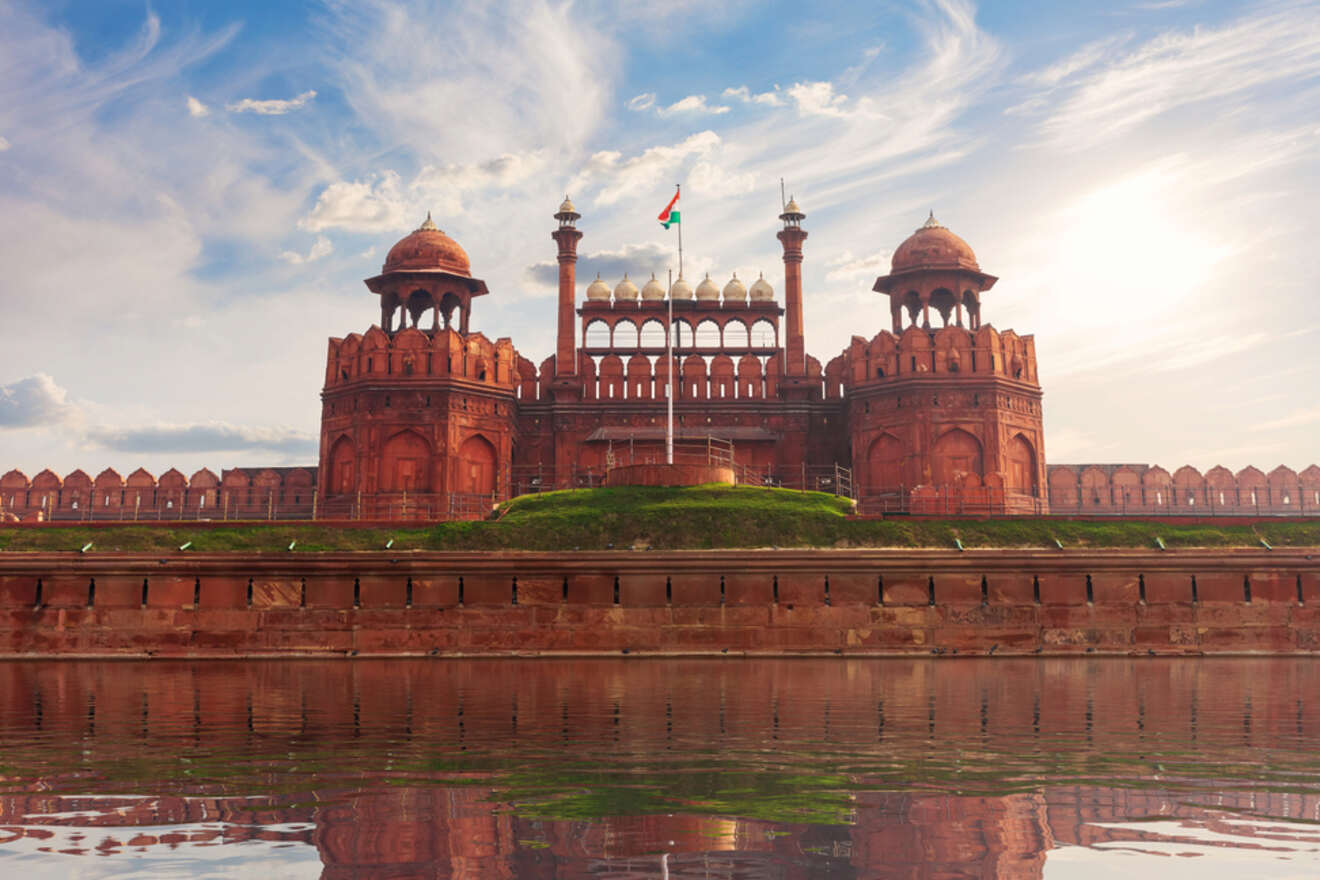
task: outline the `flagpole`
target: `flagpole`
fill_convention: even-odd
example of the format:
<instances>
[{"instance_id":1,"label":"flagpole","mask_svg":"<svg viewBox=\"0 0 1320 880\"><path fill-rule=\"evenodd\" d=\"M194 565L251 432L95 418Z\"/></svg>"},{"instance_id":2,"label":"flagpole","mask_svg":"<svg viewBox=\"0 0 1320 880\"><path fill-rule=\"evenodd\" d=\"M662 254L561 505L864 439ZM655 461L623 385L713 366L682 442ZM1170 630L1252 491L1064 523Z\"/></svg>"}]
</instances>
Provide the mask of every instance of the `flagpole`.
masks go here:
<instances>
[{"instance_id":1,"label":"flagpole","mask_svg":"<svg viewBox=\"0 0 1320 880\"><path fill-rule=\"evenodd\" d=\"M667 297L668 307L668 323L666 332L667 346L667 377L668 381L667 398L666 446L666 464L673 465L673 414L674 384L673 339L674 327L672 307L673 303L672 294L673 280L671 268L669 275L669 293ZM680 224L679 222L681 238L681 221Z\"/></svg>"},{"instance_id":2,"label":"flagpole","mask_svg":"<svg viewBox=\"0 0 1320 880\"><path fill-rule=\"evenodd\" d=\"M678 245L679 267L679 276L681 280L684 276L683 271L683 259L682 236L681 231L682 227L681 216L678 225Z\"/></svg>"}]
</instances>

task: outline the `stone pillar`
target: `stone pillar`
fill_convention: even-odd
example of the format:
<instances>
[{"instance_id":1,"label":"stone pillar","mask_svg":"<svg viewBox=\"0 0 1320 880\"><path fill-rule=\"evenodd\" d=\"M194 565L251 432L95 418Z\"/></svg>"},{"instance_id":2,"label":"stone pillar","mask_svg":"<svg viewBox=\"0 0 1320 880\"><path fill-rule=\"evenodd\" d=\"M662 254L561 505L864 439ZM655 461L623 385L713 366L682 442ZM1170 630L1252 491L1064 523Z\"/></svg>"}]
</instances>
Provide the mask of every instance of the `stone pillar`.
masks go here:
<instances>
[{"instance_id":1,"label":"stone pillar","mask_svg":"<svg viewBox=\"0 0 1320 880\"><path fill-rule=\"evenodd\" d=\"M555 216L561 226L551 234L558 246L559 281L558 300L558 319L555 376L559 378L577 375L574 329L575 285L575 274L577 258L577 245L582 236L575 226L575 221L580 217L567 197Z\"/></svg>"},{"instance_id":2,"label":"stone pillar","mask_svg":"<svg viewBox=\"0 0 1320 880\"><path fill-rule=\"evenodd\" d=\"M805 216L797 207L795 201L791 201L780 218L786 223L777 236L782 243L785 268L785 351L786 357L785 372L787 376L801 377L806 375L806 362L803 324L801 266L803 255L802 245L808 234L799 224Z\"/></svg>"}]
</instances>

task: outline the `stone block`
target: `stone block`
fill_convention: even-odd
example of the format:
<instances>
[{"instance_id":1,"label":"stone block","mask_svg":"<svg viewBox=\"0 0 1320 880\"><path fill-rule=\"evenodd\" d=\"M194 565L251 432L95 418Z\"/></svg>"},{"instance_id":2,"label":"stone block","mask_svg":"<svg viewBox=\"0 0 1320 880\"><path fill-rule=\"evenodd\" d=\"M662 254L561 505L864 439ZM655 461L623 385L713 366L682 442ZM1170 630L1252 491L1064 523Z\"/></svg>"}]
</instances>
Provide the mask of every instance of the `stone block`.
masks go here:
<instances>
[{"instance_id":1,"label":"stone block","mask_svg":"<svg viewBox=\"0 0 1320 880\"><path fill-rule=\"evenodd\" d=\"M253 578L251 607L258 609L285 608L299 608L303 600L304 590L304 579L291 577L273 578ZM212 579L208 578L202 587L202 607L247 607L247 581L237 578ZM308 606L312 605L312 586L308 582L306 589ZM350 589L348 601L351 606L352 597Z\"/></svg>"},{"instance_id":2,"label":"stone block","mask_svg":"<svg viewBox=\"0 0 1320 880\"><path fill-rule=\"evenodd\" d=\"M568 603L573 604L582 604L602 606L614 604L614 592L616 576L612 573L600 573L572 574L568 575ZM644 598L634 582L638 577L655 579L657 576L630 576L620 575L618 579L619 583L619 604L664 604L665 595L664 580L659 581L659 602L651 601L640 601ZM625 591L625 579L629 580L629 589ZM654 600L654 594L645 597ZM562 595L562 577L560 587Z\"/></svg>"},{"instance_id":3,"label":"stone block","mask_svg":"<svg viewBox=\"0 0 1320 880\"><path fill-rule=\"evenodd\" d=\"M963 605L980 604L982 600L981 574L962 574L942 573L934 577L936 603L940 605Z\"/></svg>"},{"instance_id":4,"label":"stone block","mask_svg":"<svg viewBox=\"0 0 1320 880\"><path fill-rule=\"evenodd\" d=\"M1255 571L1250 573L1249 578L1253 603L1264 603L1297 604L1297 576L1295 572L1285 571Z\"/></svg>"},{"instance_id":5,"label":"stone block","mask_svg":"<svg viewBox=\"0 0 1320 880\"><path fill-rule=\"evenodd\" d=\"M1033 605L990 605L938 606L932 610L936 619L943 623L978 626L1037 626L1040 618L1041 609Z\"/></svg>"},{"instance_id":6,"label":"stone block","mask_svg":"<svg viewBox=\"0 0 1320 880\"><path fill-rule=\"evenodd\" d=\"M1087 602L1085 573L1049 573L1038 575L1041 603L1045 605L1083 605Z\"/></svg>"},{"instance_id":7,"label":"stone block","mask_svg":"<svg viewBox=\"0 0 1320 880\"><path fill-rule=\"evenodd\" d=\"M193 606L196 591L197 577L185 575L161 575L150 577L147 604L148 608L176 609L189 608ZM244 576L241 580L243 591L242 595L245 600L247 580ZM203 584L203 595L206 591L205 584Z\"/></svg>"},{"instance_id":8,"label":"stone block","mask_svg":"<svg viewBox=\"0 0 1320 880\"><path fill-rule=\"evenodd\" d=\"M1136 609L1138 625L1166 626L1176 624L1190 624L1195 622L1198 607L1190 601L1175 603L1138 605Z\"/></svg>"},{"instance_id":9,"label":"stone block","mask_svg":"<svg viewBox=\"0 0 1320 880\"><path fill-rule=\"evenodd\" d=\"M0 577L0 609L21 608L30 608L35 604L37 577L33 575L16 575Z\"/></svg>"},{"instance_id":10,"label":"stone block","mask_svg":"<svg viewBox=\"0 0 1320 880\"><path fill-rule=\"evenodd\" d=\"M1203 572L1196 575L1198 601L1202 603L1241 603L1245 602L1244 574L1240 572Z\"/></svg>"},{"instance_id":11,"label":"stone block","mask_svg":"<svg viewBox=\"0 0 1320 880\"><path fill-rule=\"evenodd\" d=\"M741 606L751 605L767 606L773 603L773 575L768 573L735 573L724 574L726 605Z\"/></svg>"},{"instance_id":12,"label":"stone block","mask_svg":"<svg viewBox=\"0 0 1320 880\"><path fill-rule=\"evenodd\" d=\"M516 579L518 602L520 606L525 605L532 606L557 605L563 602L563 576L525 575L518 575Z\"/></svg>"},{"instance_id":13,"label":"stone block","mask_svg":"<svg viewBox=\"0 0 1320 880\"><path fill-rule=\"evenodd\" d=\"M1035 627L993 627L937 626L933 631L931 647L943 648L946 653L964 653L987 654L993 649L997 653L1001 651L1008 653L1021 653L1033 650L1040 644L1040 630Z\"/></svg>"},{"instance_id":14,"label":"stone block","mask_svg":"<svg viewBox=\"0 0 1320 880\"><path fill-rule=\"evenodd\" d=\"M1140 601L1139 573L1123 573L1103 572L1091 575L1094 603L1101 604L1137 605Z\"/></svg>"},{"instance_id":15,"label":"stone block","mask_svg":"<svg viewBox=\"0 0 1320 880\"><path fill-rule=\"evenodd\" d=\"M95 578L95 607L100 608L140 608L142 605L144 577L129 575L104 575Z\"/></svg>"},{"instance_id":16,"label":"stone block","mask_svg":"<svg viewBox=\"0 0 1320 880\"><path fill-rule=\"evenodd\" d=\"M1151 605L1174 603L1190 603L1192 599L1191 575L1180 572L1148 572L1143 575L1146 588L1146 602Z\"/></svg>"},{"instance_id":17,"label":"stone block","mask_svg":"<svg viewBox=\"0 0 1320 880\"><path fill-rule=\"evenodd\" d=\"M407 576L400 574L390 574L388 575L363 575L358 578L361 608L403 608L407 602Z\"/></svg>"},{"instance_id":18,"label":"stone block","mask_svg":"<svg viewBox=\"0 0 1320 880\"><path fill-rule=\"evenodd\" d=\"M1034 576L1030 574L993 572L986 575L989 600L990 605L1034 605Z\"/></svg>"},{"instance_id":19,"label":"stone block","mask_svg":"<svg viewBox=\"0 0 1320 880\"><path fill-rule=\"evenodd\" d=\"M252 608L298 608L302 602L302 578L252 578ZM306 596L309 608L352 608L352 580L346 582L341 578L313 578L306 579ZM244 604L246 604L246 586L244 586ZM201 592L207 592L204 586Z\"/></svg>"},{"instance_id":20,"label":"stone block","mask_svg":"<svg viewBox=\"0 0 1320 880\"><path fill-rule=\"evenodd\" d=\"M345 574L338 575L310 575L306 576L306 607L311 608L351 609L353 605L355 577Z\"/></svg>"},{"instance_id":21,"label":"stone block","mask_svg":"<svg viewBox=\"0 0 1320 880\"><path fill-rule=\"evenodd\" d=\"M845 634L845 647L852 649L860 648L864 650L913 652L930 648L929 635L926 629L900 626L871 626L862 628L848 630Z\"/></svg>"},{"instance_id":22,"label":"stone block","mask_svg":"<svg viewBox=\"0 0 1320 880\"><path fill-rule=\"evenodd\" d=\"M90 577L78 575L58 575L42 578L42 607L59 608L79 608L86 607L89 593Z\"/></svg>"},{"instance_id":23,"label":"stone block","mask_svg":"<svg viewBox=\"0 0 1320 880\"><path fill-rule=\"evenodd\" d=\"M833 605L850 604L875 605L879 602L878 588L879 574L872 572L845 572L843 573L830 573L829 578L830 598Z\"/></svg>"},{"instance_id":24,"label":"stone block","mask_svg":"<svg viewBox=\"0 0 1320 880\"><path fill-rule=\"evenodd\" d=\"M870 608L859 604L850 604L841 606L807 605L795 605L791 609L783 605L773 608L772 618L774 625L795 626L803 626L818 629L833 627L845 629L872 626Z\"/></svg>"},{"instance_id":25,"label":"stone block","mask_svg":"<svg viewBox=\"0 0 1320 880\"><path fill-rule=\"evenodd\" d=\"M624 607L645 607L663 606L667 604L666 593L667 576L663 574L635 573L620 573L619 578L620 600ZM598 577L602 578L609 577L609 588L612 594L613 576L603 575ZM573 589L571 580L569 589ZM600 590L597 585L594 590Z\"/></svg>"},{"instance_id":26,"label":"stone block","mask_svg":"<svg viewBox=\"0 0 1320 880\"><path fill-rule=\"evenodd\" d=\"M1281 652L1291 650L1295 644L1294 635L1287 626L1234 626L1232 627L1198 627L1199 644L1202 650L1208 652Z\"/></svg>"},{"instance_id":27,"label":"stone block","mask_svg":"<svg viewBox=\"0 0 1320 880\"><path fill-rule=\"evenodd\" d=\"M414 607L452 607L458 604L458 576L438 573L429 574L412 576Z\"/></svg>"},{"instance_id":28,"label":"stone block","mask_svg":"<svg viewBox=\"0 0 1320 880\"><path fill-rule=\"evenodd\" d=\"M933 625L944 620L940 615L940 609L926 605L918 606L886 606L869 608L869 614L872 625L923 627Z\"/></svg>"},{"instance_id":29,"label":"stone block","mask_svg":"<svg viewBox=\"0 0 1320 880\"><path fill-rule=\"evenodd\" d=\"M926 575L908 574L884 574L883 581L884 605L929 605L929 579Z\"/></svg>"},{"instance_id":30,"label":"stone block","mask_svg":"<svg viewBox=\"0 0 1320 880\"><path fill-rule=\"evenodd\" d=\"M247 578L224 575L202 578L201 608L247 608ZM256 589L253 583L252 603L256 604Z\"/></svg>"},{"instance_id":31,"label":"stone block","mask_svg":"<svg viewBox=\"0 0 1320 880\"><path fill-rule=\"evenodd\" d=\"M1315 603L1320 604L1320 572L1316 571L1306 571L1299 574L1303 599L1305 603Z\"/></svg>"},{"instance_id":32,"label":"stone block","mask_svg":"<svg viewBox=\"0 0 1320 880\"><path fill-rule=\"evenodd\" d=\"M493 574L466 574L462 576L463 600L464 605L477 606L512 606L513 584L513 575Z\"/></svg>"},{"instance_id":33,"label":"stone block","mask_svg":"<svg viewBox=\"0 0 1320 880\"><path fill-rule=\"evenodd\" d=\"M1240 603L1201 603L1196 606L1195 623L1199 626L1215 627L1277 625L1288 625L1295 607L1286 604L1265 602L1258 603L1254 602L1250 604Z\"/></svg>"},{"instance_id":34,"label":"stone block","mask_svg":"<svg viewBox=\"0 0 1320 880\"><path fill-rule=\"evenodd\" d=\"M823 605L825 596L824 587L825 578L823 573L784 572L780 571L777 575L778 600L781 605Z\"/></svg>"},{"instance_id":35,"label":"stone block","mask_svg":"<svg viewBox=\"0 0 1320 880\"><path fill-rule=\"evenodd\" d=\"M720 574L703 572L689 573L670 574L670 580L672 587L673 604L677 606L720 605Z\"/></svg>"}]
</instances>

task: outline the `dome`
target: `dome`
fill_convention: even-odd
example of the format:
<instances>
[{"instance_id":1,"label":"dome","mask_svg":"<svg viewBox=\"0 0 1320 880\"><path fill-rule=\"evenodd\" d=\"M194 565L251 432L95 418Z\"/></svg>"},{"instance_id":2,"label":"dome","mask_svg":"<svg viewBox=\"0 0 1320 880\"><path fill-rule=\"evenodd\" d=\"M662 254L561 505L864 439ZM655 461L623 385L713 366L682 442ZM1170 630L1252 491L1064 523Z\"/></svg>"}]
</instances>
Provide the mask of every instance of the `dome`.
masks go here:
<instances>
[{"instance_id":1,"label":"dome","mask_svg":"<svg viewBox=\"0 0 1320 880\"><path fill-rule=\"evenodd\" d=\"M925 268L941 268L967 269L980 272L973 250L965 241L938 223L931 212L929 219L896 249L892 258L891 271L896 273L901 271Z\"/></svg>"},{"instance_id":2,"label":"dome","mask_svg":"<svg viewBox=\"0 0 1320 880\"><path fill-rule=\"evenodd\" d=\"M731 279L725 286L723 290L723 297L726 302L745 302L747 298L747 289L734 273Z\"/></svg>"},{"instance_id":3,"label":"dome","mask_svg":"<svg viewBox=\"0 0 1320 880\"><path fill-rule=\"evenodd\" d=\"M625 273L623 280L618 283L614 290L614 297L616 301L634 301L638 299L639 292L637 287L628 277Z\"/></svg>"},{"instance_id":4,"label":"dome","mask_svg":"<svg viewBox=\"0 0 1320 880\"><path fill-rule=\"evenodd\" d=\"M681 276L675 280L670 290L670 297L675 300L691 300L693 297L693 291L690 285Z\"/></svg>"},{"instance_id":5,"label":"dome","mask_svg":"<svg viewBox=\"0 0 1320 880\"><path fill-rule=\"evenodd\" d=\"M774 297L774 292L772 286L761 275L756 282L753 283L749 291L750 299L758 302L773 301Z\"/></svg>"},{"instance_id":6,"label":"dome","mask_svg":"<svg viewBox=\"0 0 1320 880\"><path fill-rule=\"evenodd\" d=\"M608 284L603 281L598 274L596 279L586 288L586 298L591 301L609 301L611 294L611 290Z\"/></svg>"},{"instance_id":7,"label":"dome","mask_svg":"<svg viewBox=\"0 0 1320 880\"><path fill-rule=\"evenodd\" d=\"M402 239L390 249L382 269L382 274L399 271L444 271L470 277L470 265L468 256L456 242L436 227L428 211L427 218L420 227Z\"/></svg>"},{"instance_id":8,"label":"dome","mask_svg":"<svg viewBox=\"0 0 1320 880\"><path fill-rule=\"evenodd\" d=\"M718 301L720 297L720 291L718 287L710 278L707 272L705 279L698 284L695 293L697 299L703 301Z\"/></svg>"},{"instance_id":9,"label":"dome","mask_svg":"<svg viewBox=\"0 0 1320 880\"><path fill-rule=\"evenodd\" d=\"M653 301L665 299L666 294L664 289L652 273L651 279L643 287L641 291L641 296L643 300Z\"/></svg>"}]
</instances>

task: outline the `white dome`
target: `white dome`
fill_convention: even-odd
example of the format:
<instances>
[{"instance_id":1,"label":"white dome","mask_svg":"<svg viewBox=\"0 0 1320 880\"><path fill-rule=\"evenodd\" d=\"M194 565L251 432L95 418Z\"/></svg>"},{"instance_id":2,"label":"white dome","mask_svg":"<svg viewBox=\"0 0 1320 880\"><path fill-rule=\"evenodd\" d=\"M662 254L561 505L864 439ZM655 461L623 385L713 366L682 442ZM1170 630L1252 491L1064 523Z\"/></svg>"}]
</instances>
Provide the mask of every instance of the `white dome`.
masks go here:
<instances>
[{"instance_id":1,"label":"white dome","mask_svg":"<svg viewBox=\"0 0 1320 880\"><path fill-rule=\"evenodd\" d=\"M611 289L599 276L586 288L586 298L591 301L609 301L611 294Z\"/></svg>"},{"instance_id":2,"label":"white dome","mask_svg":"<svg viewBox=\"0 0 1320 880\"><path fill-rule=\"evenodd\" d=\"M629 280L627 274L618 284L614 290L614 297L616 301L633 301L637 300L639 293L637 286Z\"/></svg>"},{"instance_id":3,"label":"white dome","mask_svg":"<svg viewBox=\"0 0 1320 880\"><path fill-rule=\"evenodd\" d=\"M690 285L681 276L675 280L670 290L670 298L676 300L691 300L693 297L693 291Z\"/></svg>"},{"instance_id":4,"label":"white dome","mask_svg":"<svg viewBox=\"0 0 1320 880\"><path fill-rule=\"evenodd\" d=\"M652 301L665 299L666 294L664 289L652 273L651 279L642 287L641 296L643 300Z\"/></svg>"},{"instance_id":5,"label":"white dome","mask_svg":"<svg viewBox=\"0 0 1320 880\"><path fill-rule=\"evenodd\" d=\"M747 298L747 289L734 273L731 279L725 286L723 290L723 297L726 302L745 302Z\"/></svg>"},{"instance_id":6,"label":"white dome","mask_svg":"<svg viewBox=\"0 0 1320 880\"><path fill-rule=\"evenodd\" d=\"M773 301L774 297L774 291L771 285L766 281L762 275L757 281L752 284L749 292L751 300L760 302L767 301Z\"/></svg>"},{"instance_id":7,"label":"white dome","mask_svg":"<svg viewBox=\"0 0 1320 880\"><path fill-rule=\"evenodd\" d=\"M703 301L718 301L720 294L719 288L710 278L707 272L705 279L699 283L695 291L696 299Z\"/></svg>"}]
</instances>

